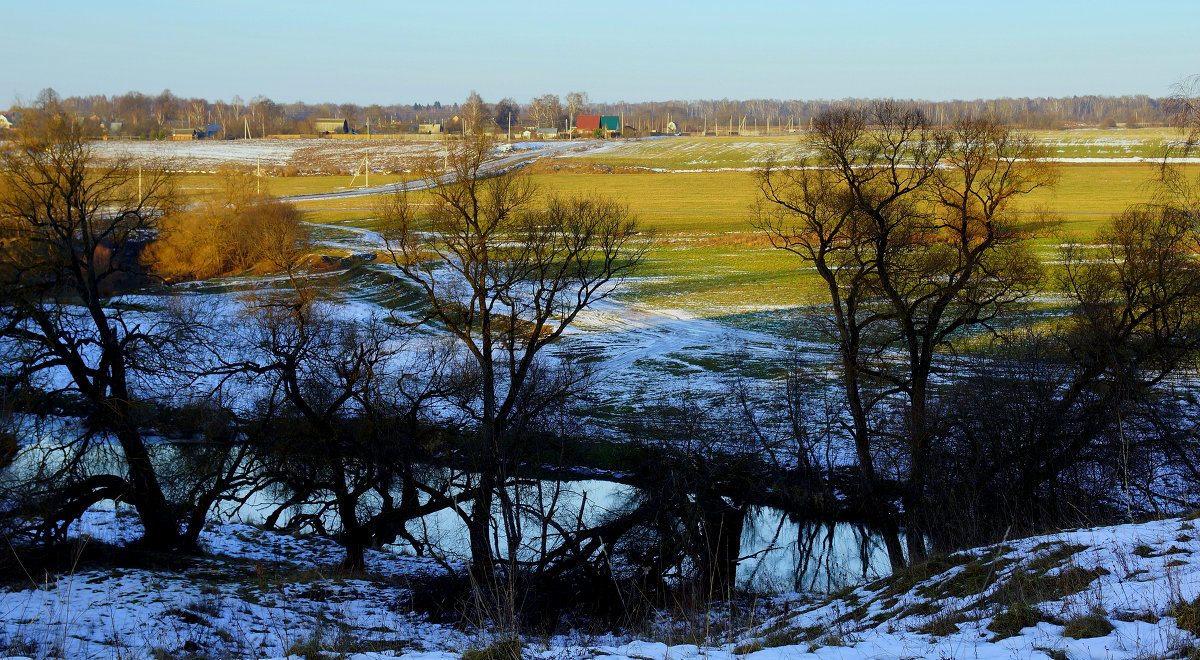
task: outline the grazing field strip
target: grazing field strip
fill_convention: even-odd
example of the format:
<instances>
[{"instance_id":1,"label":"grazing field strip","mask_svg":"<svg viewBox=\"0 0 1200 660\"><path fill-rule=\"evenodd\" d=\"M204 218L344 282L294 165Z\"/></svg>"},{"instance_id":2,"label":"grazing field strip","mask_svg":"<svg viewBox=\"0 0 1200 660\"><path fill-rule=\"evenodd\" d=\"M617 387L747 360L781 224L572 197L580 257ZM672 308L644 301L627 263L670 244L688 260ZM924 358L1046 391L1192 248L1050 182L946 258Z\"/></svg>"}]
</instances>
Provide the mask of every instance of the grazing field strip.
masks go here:
<instances>
[{"instance_id":1,"label":"grazing field strip","mask_svg":"<svg viewBox=\"0 0 1200 660\"><path fill-rule=\"evenodd\" d=\"M639 219L651 244L638 278L623 290L620 297L657 307L683 309L703 318L734 315L752 310L802 306L822 300L818 278L792 255L773 249L751 223L753 205L758 193L752 176L746 172L612 173L537 170L528 175L543 193L532 205L543 209L549 195L603 194L623 202ZM1032 213L1045 209L1063 220L1057 231L1038 240L1040 258L1052 265L1058 258L1058 247L1065 239L1089 239L1108 218L1133 203L1152 200L1157 169L1155 164L1131 163L1061 164L1061 180L1055 188L1036 191L1022 201L1022 211ZM381 196L343 199L315 199L298 203L307 222L340 223L373 229ZM305 177L263 177L264 191L273 194L297 194L343 190L363 182L344 175ZM195 196L211 195L220 182L214 175L186 175L180 180L185 193ZM372 185L402 181L402 177L371 176ZM424 192L412 192L411 203L418 206L429 201ZM1188 165L1183 168L1191 177L1200 174L1200 165Z\"/></svg>"},{"instance_id":2,"label":"grazing field strip","mask_svg":"<svg viewBox=\"0 0 1200 660\"><path fill-rule=\"evenodd\" d=\"M608 142L587 152L563 155L562 159L607 166L671 170L695 170L756 167L772 159L787 163L812 153L805 145L805 134L780 136L668 137ZM1177 141L1180 135L1168 128L1143 129L1079 129L1026 131L1047 149L1051 157L1069 161L1073 159L1154 159L1160 156L1165 145Z\"/></svg>"}]
</instances>

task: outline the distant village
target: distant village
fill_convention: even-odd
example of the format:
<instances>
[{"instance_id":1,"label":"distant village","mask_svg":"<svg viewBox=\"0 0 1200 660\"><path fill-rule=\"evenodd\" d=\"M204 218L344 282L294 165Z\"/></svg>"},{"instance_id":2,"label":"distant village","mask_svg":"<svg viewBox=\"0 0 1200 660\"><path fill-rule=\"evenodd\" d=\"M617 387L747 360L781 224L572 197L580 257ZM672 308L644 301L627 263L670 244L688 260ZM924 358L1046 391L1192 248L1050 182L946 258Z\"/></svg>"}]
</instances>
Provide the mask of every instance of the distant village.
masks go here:
<instances>
[{"instance_id":1,"label":"distant village","mask_svg":"<svg viewBox=\"0 0 1200 660\"><path fill-rule=\"evenodd\" d=\"M619 137L625 132L637 134L637 129L632 126L622 126L621 117L613 115L578 115L572 128L567 121L563 128L552 126L522 126L504 131L493 125L482 129L485 133L509 138L541 140L584 137L605 138ZM439 135L468 134L473 131L457 116L450 121L410 124L404 127L390 126L384 132L377 126L375 130L382 134ZM330 137L340 135L373 135L370 124L356 126L346 117L313 118L313 134L319 137ZM242 136L226 131L221 125L209 124L201 127L181 126L171 128L170 140L235 139L240 137L252 137L249 130ZM121 131L121 121L102 124L106 136ZM659 131L650 131L651 136L663 134Z\"/></svg>"},{"instance_id":2,"label":"distant village","mask_svg":"<svg viewBox=\"0 0 1200 660\"><path fill-rule=\"evenodd\" d=\"M573 127L566 121L564 127L531 125L500 130L493 125L484 129L486 133L511 139L538 140L561 139L586 137L597 138L619 137L624 134L659 135L670 133L677 134L674 123L669 123L667 131L639 131L634 126L623 125L620 116L583 114L576 117ZM388 135L407 134L417 136L467 134L473 132L456 116L452 120L384 127L376 126L374 133L370 124L356 126L346 117L313 118L311 136L330 137L342 135ZM243 131L232 131L219 124L195 126L185 124L168 126L163 134L155 137L177 141L250 138L259 136L252 133L247 121ZM123 135L125 122L119 120L105 121L92 116L89 120L96 127L102 140L138 137ZM17 130L21 121L21 113L0 114L0 130Z\"/></svg>"}]
</instances>

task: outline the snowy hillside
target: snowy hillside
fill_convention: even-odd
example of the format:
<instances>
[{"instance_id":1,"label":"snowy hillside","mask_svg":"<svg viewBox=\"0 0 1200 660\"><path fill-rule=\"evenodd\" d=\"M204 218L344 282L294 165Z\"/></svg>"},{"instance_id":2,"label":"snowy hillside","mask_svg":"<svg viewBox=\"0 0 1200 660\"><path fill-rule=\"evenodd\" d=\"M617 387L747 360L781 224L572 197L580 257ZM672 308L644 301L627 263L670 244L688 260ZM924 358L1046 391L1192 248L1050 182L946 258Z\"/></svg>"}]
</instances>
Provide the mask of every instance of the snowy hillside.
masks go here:
<instances>
[{"instance_id":1,"label":"snowy hillside","mask_svg":"<svg viewBox=\"0 0 1200 660\"><path fill-rule=\"evenodd\" d=\"M1188 519L1177 519L1089 529L1019 540L950 556L869 585L830 596L783 595L746 603L708 605L685 620L662 618L630 632L605 633L585 632L522 639L525 658L607 658L611 660L841 658L1137 658L1188 656L1200 631L1200 534ZM410 611L411 580L443 571L435 562L383 552L369 553L367 575L347 577L329 569L341 555L332 542L269 533L241 524L212 525L202 540L212 555L197 559L150 559L150 567L80 567L66 574L30 576L28 584L6 587L0 594L0 654L10 657L127 658L242 658L315 657L442 659L501 657L484 654L502 633L484 626L467 628L431 623ZM80 545L124 542L138 533L135 516L109 509L91 512L79 530Z\"/></svg>"}]
</instances>

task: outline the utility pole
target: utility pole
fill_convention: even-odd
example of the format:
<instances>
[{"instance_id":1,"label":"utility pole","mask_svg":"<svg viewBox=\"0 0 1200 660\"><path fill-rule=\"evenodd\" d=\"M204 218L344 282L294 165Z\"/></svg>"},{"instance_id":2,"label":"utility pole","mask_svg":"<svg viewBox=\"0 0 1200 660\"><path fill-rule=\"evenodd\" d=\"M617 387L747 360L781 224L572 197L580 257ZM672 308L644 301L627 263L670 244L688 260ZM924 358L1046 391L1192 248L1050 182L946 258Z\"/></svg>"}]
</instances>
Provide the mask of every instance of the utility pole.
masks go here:
<instances>
[{"instance_id":1,"label":"utility pole","mask_svg":"<svg viewBox=\"0 0 1200 660\"><path fill-rule=\"evenodd\" d=\"M261 156L257 159L256 182L256 193L261 196L261 180L262 176L261 163Z\"/></svg>"}]
</instances>

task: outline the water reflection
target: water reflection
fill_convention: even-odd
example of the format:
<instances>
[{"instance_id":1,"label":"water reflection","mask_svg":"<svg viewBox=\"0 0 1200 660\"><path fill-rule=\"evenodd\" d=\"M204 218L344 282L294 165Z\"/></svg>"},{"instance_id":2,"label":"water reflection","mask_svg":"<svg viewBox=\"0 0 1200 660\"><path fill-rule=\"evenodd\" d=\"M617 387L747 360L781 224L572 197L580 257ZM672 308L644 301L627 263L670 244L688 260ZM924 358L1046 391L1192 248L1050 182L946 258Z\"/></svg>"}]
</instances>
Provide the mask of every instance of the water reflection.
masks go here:
<instances>
[{"instance_id":1,"label":"water reflection","mask_svg":"<svg viewBox=\"0 0 1200 660\"><path fill-rule=\"evenodd\" d=\"M739 563L737 576L738 586L751 591L767 593L787 591L812 592L832 592L847 586L865 583L891 574L889 558L883 540L863 526L847 523L830 524L792 521L783 511L759 506L748 515L741 542L741 554L744 559Z\"/></svg>"},{"instance_id":2,"label":"water reflection","mask_svg":"<svg viewBox=\"0 0 1200 660\"><path fill-rule=\"evenodd\" d=\"M844 523L832 524L793 521L781 510L760 506L751 510L743 528L737 573L737 587L761 593L789 591L831 592L848 585L864 583L887 575L891 569L883 542L862 526ZM627 509L639 494L634 486L603 480L535 481L513 492L519 510L528 512L515 521L519 540L512 548L521 560L543 556L562 541L545 515L571 529L596 525L609 516ZM422 547L401 540L390 549L407 553L437 551L443 560L457 563L469 559L469 543L465 522L455 511L448 509L408 522L408 532ZM59 469L65 461L60 444L36 442L22 451L3 479L9 487L46 469ZM224 502L211 514L222 519L261 525L285 497L259 490L240 505ZM101 442L93 444L82 464L91 473L120 469L119 448ZM274 522L283 526L294 516L310 516L322 509L315 504L294 505ZM446 481L470 479L470 475L429 467L423 476ZM338 521L327 508L320 514L327 529L337 529ZM505 548L505 535L497 524L493 532L496 547ZM160 460L175 450L165 443L153 446ZM360 503L367 510L379 505L368 497Z\"/></svg>"}]
</instances>

